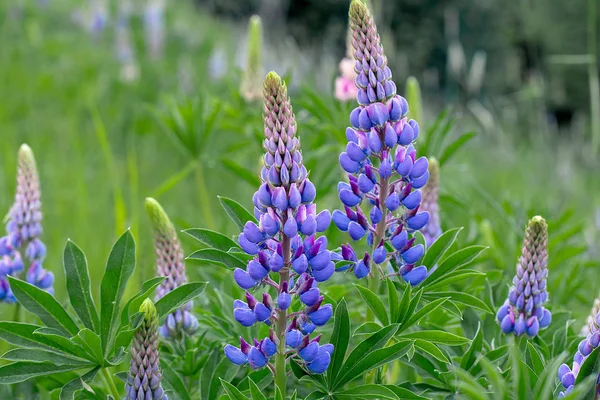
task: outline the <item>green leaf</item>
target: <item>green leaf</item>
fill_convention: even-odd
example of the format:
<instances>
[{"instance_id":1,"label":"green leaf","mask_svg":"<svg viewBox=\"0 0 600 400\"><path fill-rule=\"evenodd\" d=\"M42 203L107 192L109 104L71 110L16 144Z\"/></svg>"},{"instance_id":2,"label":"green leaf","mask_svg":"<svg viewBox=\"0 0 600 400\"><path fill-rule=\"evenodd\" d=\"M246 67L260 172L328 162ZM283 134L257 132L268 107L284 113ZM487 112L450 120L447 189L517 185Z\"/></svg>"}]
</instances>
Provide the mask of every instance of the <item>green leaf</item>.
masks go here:
<instances>
[{"instance_id":1,"label":"green leaf","mask_svg":"<svg viewBox=\"0 0 600 400\"><path fill-rule=\"evenodd\" d=\"M393 284L392 280L388 278L386 281L388 295L389 313L391 321L389 322L397 322L396 320L399 310L399 300L395 285Z\"/></svg>"},{"instance_id":2,"label":"green leaf","mask_svg":"<svg viewBox=\"0 0 600 400\"><path fill-rule=\"evenodd\" d=\"M353 332L353 336L360 335L372 334L380 330L383 327L379 324L374 322L366 322L362 324Z\"/></svg>"},{"instance_id":3,"label":"green leaf","mask_svg":"<svg viewBox=\"0 0 600 400\"><path fill-rule=\"evenodd\" d=\"M465 370L468 371L474 364L478 354L481 352L483 344L483 335L481 327L481 323L479 323L476 333L467 350L465 354L461 357L460 367Z\"/></svg>"},{"instance_id":4,"label":"green leaf","mask_svg":"<svg viewBox=\"0 0 600 400\"><path fill-rule=\"evenodd\" d=\"M143 301L147 299L154 291L166 278L161 276L152 278L143 283L139 292L129 300L123 308L120 320L121 329L129 325L131 317L136 313L137 313Z\"/></svg>"},{"instance_id":5,"label":"green leaf","mask_svg":"<svg viewBox=\"0 0 600 400\"><path fill-rule=\"evenodd\" d=\"M221 384L229 397L230 400L248 400L246 396L241 393L237 388L230 383L222 379L220 379Z\"/></svg>"},{"instance_id":6,"label":"green leaf","mask_svg":"<svg viewBox=\"0 0 600 400\"><path fill-rule=\"evenodd\" d=\"M393 391L399 399L406 400L426 400L427 398L416 394L409 390L405 388L399 386L391 385L385 385L385 387Z\"/></svg>"},{"instance_id":7,"label":"green leaf","mask_svg":"<svg viewBox=\"0 0 600 400\"><path fill-rule=\"evenodd\" d=\"M452 283L458 282L466 279L471 278L485 276L486 274L482 272L476 270L468 269L456 271L446 276L440 279L431 285L427 285L427 293L437 292L441 288Z\"/></svg>"},{"instance_id":8,"label":"green leaf","mask_svg":"<svg viewBox=\"0 0 600 400\"><path fill-rule=\"evenodd\" d=\"M575 385L579 384L588 376L593 373L597 373L597 369L598 361L600 353L600 347L598 347L593 350L585 360L581 366L578 374L576 380Z\"/></svg>"},{"instance_id":9,"label":"green leaf","mask_svg":"<svg viewBox=\"0 0 600 400\"><path fill-rule=\"evenodd\" d=\"M261 184L260 180L256 174L252 171L250 171L246 168L238 164L229 158L223 157L221 160L223 165L229 170L238 178L245 181L253 187L257 187Z\"/></svg>"},{"instance_id":10,"label":"green leaf","mask_svg":"<svg viewBox=\"0 0 600 400\"><path fill-rule=\"evenodd\" d=\"M66 384L62 388L59 396L59 400L74 400L76 393L84 389L89 385L86 384L93 380L100 368L101 367L96 367L82 376L79 376Z\"/></svg>"},{"instance_id":11,"label":"green leaf","mask_svg":"<svg viewBox=\"0 0 600 400\"><path fill-rule=\"evenodd\" d=\"M8 276L9 283L12 291L20 304L29 311L37 316L49 327L54 328L64 334L69 336L76 335L79 329L71 317L52 295L41 289L24 281Z\"/></svg>"},{"instance_id":12,"label":"green leaf","mask_svg":"<svg viewBox=\"0 0 600 400\"><path fill-rule=\"evenodd\" d=\"M543 357L539 351L535 347L531 342L527 342L527 347L533 371L538 377L542 373L544 369L546 364Z\"/></svg>"},{"instance_id":13,"label":"green leaf","mask_svg":"<svg viewBox=\"0 0 600 400\"><path fill-rule=\"evenodd\" d=\"M251 395L253 400L267 400L267 398L262 392L258 386L250 379L249 380L249 387Z\"/></svg>"},{"instance_id":14,"label":"green leaf","mask_svg":"<svg viewBox=\"0 0 600 400\"><path fill-rule=\"evenodd\" d=\"M276 386L275 389L274 400L285 400L285 399L279 388L279 387Z\"/></svg>"},{"instance_id":15,"label":"green leaf","mask_svg":"<svg viewBox=\"0 0 600 400\"><path fill-rule=\"evenodd\" d=\"M342 298L338 303L335 310L333 331L331 338L331 344L333 344L335 350L333 353L327 377L328 385L330 389L338 374L343 362L348 346L350 338L350 320L345 299Z\"/></svg>"},{"instance_id":16,"label":"green leaf","mask_svg":"<svg viewBox=\"0 0 600 400\"><path fill-rule=\"evenodd\" d=\"M400 302L397 315L395 319L395 323L399 323L403 321L408 313L411 301L411 293L412 289L410 285L406 285L403 295Z\"/></svg>"},{"instance_id":17,"label":"green leaf","mask_svg":"<svg viewBox=\"0 0 600 400\"><path fill-rule=\"evenodd\" d=\"M384 325L389 325L389 319L385 307L383 303L376 294L367 288L359 285L354 285L358 290L360 294L379 321Z\"/></svg>"},{"instance_id":18,"label":"green leaf","mask_svg":"<svg viewBox=\"0 0 600 400\"><path fill-rule=\"evenodd\" d=\"M366 385L357 386L353 388L343 391L335 393L335 398L339 400L371 399L383 399L396 400L400 398L390 389L384 386L375 384L364 384Z\"/></svg>"},{"instance_id":19,"label":"green leaf","mask_svg":"<svg viewBox=\"0 0 600 400\"><path fill-rule=\"evenodd\" d=\"M182 231L187 234L208 246L225 252L233 248L239 249L240 247L237 243L228 237L220 233L211 230L199 228L193 228Z\"/></svg>"},{"instance_id":20,"label":"green leaf","mask_svg":"<svg viewBox=\"0 0 600 400\"><path fill-rule=\"evenodd\" d=\"M426 266L428 270L435 266L439 260L452 245L455 241L458 235L463 228L460 227L451 229L445 232L441 235L435 241L429 248L424 256L422 264Z\"/></svg>"},{"instance_id":21,"label":"green leaf","mask_svg":"<svg viewBox=\"0 0 600 400\"><path fill-rule=\"evenodd\" d=\"M417 323L419 321L424 317L431 313L438 308L449 299L445 298L442 298L431 302L425 305L415 313L412 313L411 317L406 322L401 325L400 331L402 331Z\"/></svg>"},{"instance_id":22,"label":"green leaf","mask_svg":"<svg viewBox=\"0 0 600 400\"><path fill-rule=\"evenodd\" d=\"M191 397L187 389L183 380L177 372L172 368L170 364L163 359L161 359L161 366L163 379L162 382L165 389L169 391L169 398L173 398L173 400L191 400Z\"/></svg>"},{"instance_id":23,"label":"green leaf","mask_svg":"<svg viewBox=\"0 0 600 400\"><path fill-rule=\"evenodd\" d=\"M425 297L444 297L449 298L454 301L460 303L464 304L470 307L478 309L490 314L494 314L494 311L482 300L470 294L463 292L449 291L444 292L436 292L435 295L428 295Z\"/></svg>"},{"instance_id":24,"label":"green leaf","mask_svg":"<svg viewBox=\"0 0 600 400\"><path fill-rule=\"evenodd\" d=\"M102 349L102 345L100 337L94 332L88 329L89 328L84 328L75 336L71 338L73 342L78 344L89 353L93 360L95 360L99 365L103 365L104 358Z\"/></svg>"},{"instance_id":25,"label":"green leaf","mask_svg":"<svg viewBox=\"0 0 600 400\"><path fill-rule=\"evenodd\" d=\"M135 267L135 243L131 233L128 229L118 240L113 247L108 259L105 272L101 284L101 337L105 356L109 353L114 339L117 319L121 301L123 295L128 281L132 275Z\"/></svg>"},{"instance_id":26,"label":"green leaf","mask_svg":"<svg viewBox=\"0 0 600 400\"><path fill-rule=\"evenodd\" d=\"M412 341L403 341L388 347L376 349L372 350L354 364L352 366L346 373L341 373L335 388L338 388L351 381L362 376L369 371L379 367L397 359L406 354L412 346Z\"/></svg>"},{"instance_id":27,"label":"green leaf","mask_svg":"<svg viewBox=\"0 0 600 400\"><path fill-rule=\"evenodd\" d=\"M63 255L63 263L65 272L67 291L69 295L71 305L81 320L85 327L93 331L98 332L100 323L96 307L93 301L88 267L85 255L79 247L68 239Z\"/></svg>"},{"instance_id":28,"label":"green leaf","mask_svg":"<svg viewBox=\"0 0 600 400\"><path fill-rule=\"evenodd\" d=\"M231 360L230 362L226 357L222 357L216 367L212 372L212 376L208 393L208 399L217 399L222 391L222 385L219 384L219 379L222 384L223 380L229 381L234 378L237 373L239 369L237 366L232 366Z\"/></svg>"},{"instance_id":29,"label":"green leaf","mask_svg":"<svg viewBox=\"0 0 600 400\"><path fill-rule=\"evenodd\" d=\"M245 269L246 265L243 261L229 253L220 250L214 249L202 249L197 251L196 251L187 257L186 260L196 260L200 261L207 262L232 269L238 268Z\"/></svg>"},{"instance_id":30,"label":"green leaf","mask_svg":"<svg viewBox=\"0 0 600 400\"><path fill-rule=\"evenodd\" d=\"M29 324L17 322L0 321L0 338L7 342L16 346L29 348L52 349L62 351L63 349L54 342L44 337L33 333L42 327L38 325Z\"/></svg>"},{"instance_id":31,"label":"green leaf","mask_svg":"<svg viewBox=\"0 0 600 400\"><path fill-rule=\"evenodd\" d=\"M468 142L477 135L473 132L468 132L463 134L451 143L445 148L440 156L439 161L440 166L447 162L454 154Z\"/></svg>"},{"instance_id":32,"label":"green leaf","mask_svg":"<svg viewBox=\"0 0 600 400\"><path fill-rule=\"evenodd\" d=\"M449 363L449 361L445 354L434 344L428 341L417 339L414 343L415 347L419 349L433 357L438 360L444 363Z\"/></svg>"},{"instance_id":33,"label":"green leaf","mask_svg":"<svg viewBox=\"0 0 600 400\"><path fill-rule=\"evenodd\" d=\"M225 210L228 215L238 227L241 232L244 226L247 221L252 221L257 222L253 214L248 211L241 205L235 201L226 197L219 196L219 200L222 206Z\"/></svg>"},{"instance_id":34,"label":"green leaf","mask_svg":"<svg viewBox=\"0 0 600 400\"><path fill-rule=\"evenodd\" d=\"M478 257L487 247L474 245L457 251L446 258L440 263L437 269L433 271L429 277L424 281L424 286L427 286L439 280L446 275L460 267L468 264Z\"/></svg>"},{"instance_id":35,"label":"green leaf","mask_svg":"<svg viewBox=\"0 0 600 400\"><path fill-rule=\"evenodd\" d=\"M464 344L469 342L469 339L447 332L439 330L424 330L420 331L412 332L400 336L400 338L409 339L420 339L436 343L452 346L456 346Z\"/></svg>"},{"instance_id":36,"label":"green leaf","mask_svg":"<svg viewBox=\"0 0 600 400\"><path fill-rule=\"evenodd\" d=\"M514 344L510 350L511 359L510 366L511 367L510 372L511 377L512 393L519 399L523 399L527 398L528 388L528 384L530 380L528 375L526 375L521 362L521 355L518 344Z\"/></svg>"},{"instance_id":37,"label":"green leaf","mask_svg":"<svg viewBox=\"0 0 600 400\"><path fill-rule=\"evenodd\" d=\"M35 335L43 338L43 340L47 340L53 342L56 348L61 349L61 351L69 353L81 358L90 359L90 355L80 345L76 343L70 338L65 337L61 332L53 328L41 327L34 332Z\"/></svg>"},{"instance_id":38,"label":"green leaf","mask_svg":"<svg viewBox=\"0 0 600 400\"><path fill-rule=\"evenodd\" d=\"M58 365L72 365L81 364L82 366L91 365L90 361L63 353L61 354L51 351L39 349L19 349L10 350L2 356L3 359L11 361L26 361L38 363L49 362Z\"/></svg>"},{"instance_id":39,"label":"green leaf","mask_svg":"<svg viewBox=\"0 0 600 400\"><path fill-rule=\"evenodd\" d=\"M193 282L182 285L171 291L157 301L155 305L159 318L161 319L195 298L203 292L207 284L206 282Z\"/></svg>"},{"instance_id":40,"label":"green leaf","mask_svg":"<svg viewBox=\"0 0 600 400\"><path fill-rule=\"evenodd\" d=\"M66 365L57 365L50 363L41 363L22 361L21 361L6 365L0 367L0 384L12 384L22 382L34 377L42 376L80 369L83 367L82 364Z\"/></svg>"},{"instance_id":41,"label":"green leaf","mask_svg":"<svg viewBox=\"0 0 600 400\"><path fill-rule=\"evenodd\" d=\"M333 388L336 388L340 386L341 382L346 381L346 377L353 368L362 360L374 351L383 347L398 330L398 324L392 324L384 328L362 341L349 355L341 367L337 377L334 381ZM354 378L357 376L349 376L348 379Z\"/></svg>"}]
</instances>

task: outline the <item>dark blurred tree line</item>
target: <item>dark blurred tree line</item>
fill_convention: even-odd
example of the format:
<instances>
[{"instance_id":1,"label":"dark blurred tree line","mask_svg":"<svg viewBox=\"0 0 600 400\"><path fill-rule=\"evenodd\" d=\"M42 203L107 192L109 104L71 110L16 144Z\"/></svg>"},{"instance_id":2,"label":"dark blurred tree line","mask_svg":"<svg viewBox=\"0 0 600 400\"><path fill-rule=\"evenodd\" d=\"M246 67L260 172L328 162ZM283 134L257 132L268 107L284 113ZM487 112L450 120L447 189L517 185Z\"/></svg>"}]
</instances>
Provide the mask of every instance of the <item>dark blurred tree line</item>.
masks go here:
<instances>
[{"instance_id":1,"label":"dark blurred tree line","mask_svg":"<svg viewBox=\"0 0 600 400\"><path fill-rule=\"evenodd\" d=\"M568 118L574 109L586 109L589 101L588 76L586 68L560 55L579 55L587 53L588 0L515 0L511 1L489 0L371 0L379 28L386 44L386 52L396 74L400 79L409 75L417 76L427 91L460 101L481 96L507 98L528 96L532 85L536 86L532 92L541 93L546 107ZM238 21L256 13L262 16L267 31L280 28L286 34L293 36L300 46L307 48L317 45L325 38L336 46L333 50L341 59L345 52L345 37L349 0L196 0L203 9L223 19Z\"/></svg>"}]
</instances>

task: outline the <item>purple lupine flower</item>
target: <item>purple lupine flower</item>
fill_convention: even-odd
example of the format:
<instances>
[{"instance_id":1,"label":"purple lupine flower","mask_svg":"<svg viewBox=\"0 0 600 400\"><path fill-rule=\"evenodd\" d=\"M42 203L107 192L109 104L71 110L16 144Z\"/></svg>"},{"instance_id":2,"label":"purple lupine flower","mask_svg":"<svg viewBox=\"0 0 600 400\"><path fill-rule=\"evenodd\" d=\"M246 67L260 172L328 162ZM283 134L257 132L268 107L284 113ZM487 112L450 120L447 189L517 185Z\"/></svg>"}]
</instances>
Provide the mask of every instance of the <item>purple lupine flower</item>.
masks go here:
<instances>
[{"instance_id":1,"label":"purple lupine flower","mask_svg":"<svg viewBox=\"0 0 600 400\"><path fill-rule=\"evenodd\" d=\"M358 106L350 114L351 127L346 130L347 143L346 150L339 157L340 164L348 174L349 183L340 182L338 186L339 197L344 205L344 211L336 210L333 214L334 223L340 230L348 232L354 242L365 238L374 251L372 255L368 253L360 260L354 257L353 269L358 279L374 273L374 268L384 274L382 266L390 261L405 281L413 285L421 283L426 278L427 268L417 264L423 253L422 247L414 245L413 233L427 225L429 214L420 210L421 196L419 189L424 186L428 178L428 162L425 157L417 158L413 143L418 136L419 127L415 120L407 121L408 104L405 99L396 94L396 88L371 14L367 6L360 0L352 0L349 14L354 52ZM361 207L366 201L372 208L367 216ZM347 269L350 258L343 257ZM394 245L390 252L386 243Z\"/></svg>"},{"instance_id":2,"label":"purple lupine flower","mask_svg":"<svg viewBox=\"0 0 600 400\"><path fill-rule=\"evenodd\" d=\"M544 306L548 298L548 294L546 289L547 269L547 239L548 235L546 222L541 216L535 216L528 223L523 244L522 254L516 267L517 271L508 298L497 314L497 320L504 333L513 333L518 336L525 334L529 337L535 337L541 329L547 328L551 321L551 313Z\"/></svg>"},{"instance_id":3,"label":"purple lupine flower","mask_svg":"<svg viewBox=\"0 0 600 400\"><path fill-rule=\"evenodd\" d=\"M251 368L256 369L268 366L272 371L285 369L286 358L294 357L313 373L323 373L328 367L333 346L320 346L317 338L310 340L310 335L314 329L327 323L332 315L332 306L325 303L317 285L330 277L335 270L331 252L327 248L327 238L315 234L326 230L330 224L331 214L326 210L318 213L314 201L316 192L303 163L299 140L296 136L297 127L285 84L276 73L272 72L266 76L263 89L264 101L264 166L261 172L262 183L253 198L258 224L248 221L238 239L243 250L254 257L247 265L245 270L237 268L234 272L234 279L242 289L250 290L256 287L272 287L278 292L273 298L267 291L256 297L247 290L244 301L234 300L234 318L245 327L261 322L271 327L269 336L260 340L254 339L253 346L242 339L240 349L229 344L224 349L226 356L235 364L249 364ZM297 296L304 308L291 314L286 313L292 302L292 296ZM279 274L278 279L271 279L271 274ZM275 357L275 368L271 363L271 357Z\"/></svg>"},{"instance_id":4,"label":"purple lupine flower","mask_svg":"<svg viewBox=\"0 0 600 400\"><path fill-rule=\"evenodd\" d=\"M600 329L600 324L596 323L596 318L600 312L600 297L594 300L593 306L591 311L589 315L586 320L586 324L581 330L580 335L584 337L593 332Z\"/></svg>"},{"instance_id":5,"label":"purple lupine flower","mask_svg":"<svg viewBox=\"0 0 600 400\"><path fill-rule=\"evenodd\" d=\"M187 278L183 252L175 228L163 208L155 199L147 198L145 202L146 209L151 221L154 233L154 243L156 258L156 275L166 277L156 290L156 301L168 293L187 282ZM191 301L167 316L165 323L160 329L161 336L171 339L180 338L184 332L189 335L195 333L198 328L198 320L191 312L193 304Z\"/></svg>"},{"instance_id":6,"label":"purple lupine flower","mask_svg":"<svg viewBox=\"0 0 600 400\"><path fill-rule=\"evenodd\" d=\"M146 299L141 305L139 310L143 315L143 320L141 324L137 329L134 336L130 350L130 368L125 386L126 400L168 400L167 396L164 391L161 385L162 376L159 366L158 333L158 316L157 311L153 303L150 299Z\"/></svg>"},{"instance_id":7,"label":"purple lupine flower","mask_svg":"<svg viewBox=\"0 0 600 400\"><path fill-rule=\"evenodd\" d=\"M429 177L428 181L422 190L422 196L420 209L429 213L429 219L426 225L421 230L425 238L427 246L430 246L442 233L440 222L438 196L439 198L439 164L436 158L431 158L429 161Z\"/></svg>"},{"instance_id":8,"label":"purple lupine flower","mask_svg":"<svg viewBox=\"0 0 600 400\"><path fill-rule=\"evenodd\" d=\"M131 31L129 23L132 11L132 6L129 0L123 0L119 3L119 7L115 31L115 49L117 58L121 66L120 76L123 81L129 82L135 81L139 75L139 70L136 62L135 51L131 35Z\"/></svg>"},{"instance_id":9,"label":"purple lupine flower","mask_svg":"<svg viewBox=\"0 0 600 400\"><path fill-rule=\"evenodd\" d=\"M6 236L0 238L0 300L13 304L16 300L10 289L6 276L9 275L19 277L26 268L25 280L29 283L47 291L53 293L54 274L43 268L43 263L46 253L46 247L39 237L42 232L41 194L38 174L33 151L24 143L19 150L18 157L17 185L15 199L7 217Z\"/></svg>"}]
</instances>

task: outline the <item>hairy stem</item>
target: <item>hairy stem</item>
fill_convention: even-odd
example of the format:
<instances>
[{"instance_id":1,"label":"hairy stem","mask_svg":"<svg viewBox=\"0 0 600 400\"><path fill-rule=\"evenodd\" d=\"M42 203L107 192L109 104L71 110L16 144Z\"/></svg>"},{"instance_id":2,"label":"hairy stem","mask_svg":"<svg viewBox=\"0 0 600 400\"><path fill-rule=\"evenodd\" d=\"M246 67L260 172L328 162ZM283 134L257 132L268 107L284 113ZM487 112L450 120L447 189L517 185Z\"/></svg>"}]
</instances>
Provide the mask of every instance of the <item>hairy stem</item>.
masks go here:
<instances>
[{"instance_id":1,"label":"hairy stem","mask_svg":"<svg viewBox=\"0 0 600 400\"><path fill-rule=\"evenodd\" d=\"M276 335L279 340L277 353L275 363L275 381L276 385L280 390L284 397L286 396L287 373L286 372L286 353L285 340L287 324L287 310L280 310L278 312L278 317L276 329ZM283 233L282 247L284 258L284 265L280 272L279 290L280 294L284 286L283 283L289 280L291 261L291 246L290 239ZM285 217L283 223L285 225Z\"/></svg>"}]
</instances>

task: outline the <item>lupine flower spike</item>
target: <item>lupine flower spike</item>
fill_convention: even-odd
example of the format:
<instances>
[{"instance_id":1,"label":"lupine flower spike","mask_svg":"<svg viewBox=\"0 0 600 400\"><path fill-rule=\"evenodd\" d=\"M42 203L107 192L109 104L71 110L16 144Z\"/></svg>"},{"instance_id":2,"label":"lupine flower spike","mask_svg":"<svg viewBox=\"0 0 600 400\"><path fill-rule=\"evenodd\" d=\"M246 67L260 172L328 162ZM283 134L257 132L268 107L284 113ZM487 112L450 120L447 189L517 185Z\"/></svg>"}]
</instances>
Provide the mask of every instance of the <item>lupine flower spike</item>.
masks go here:
<instances>
[{"instance_id":1,"label":"lupine flower spike","mask_svg":"<svg viewBox=\"0 0 600 400\"><path fill-rule=\"evenodd\" d=\"M246 64L243 73L240 91L242 96L248 101L254 101L262 98L262 79L263 75L262 44L262 23L259 16L255 15L250 18L248 31L247 54Z\"/></svg>"},{"instance_id":2,"label":"lupine flower spike","mask_svg":"<svg viewBox=\"0 0 600 400\"><path fill-rule=\"evenodd\" d=\"M162 376L159 367L158 335L157 331L158 325L158 316L157 311L153 303L150 299L146 299L141 305L139 310L143 315L143 320L137 329L131 345L130 354L131 358L129 371L125 387L126 400L168 400L167 396L164 391L161 385Z\"/></svg>"},{"instance_id":3,"label":"lupine flower spike","mask_svg":"<svg viewBox=\"0 0 600 400\"><path fill-rule=\"evenodd\" d=\"M151 59L158 59L162 56L165 39L165 0L148 0L144 12L144 24L146 39L146 43Z\"/></svg>"},{"instance_id":4,"label":"lupine flower spike","mask_svg":"<svg viewBox=\"0 0 600 400\"><path fill-rule=\"evenodd\" d=\"M157 289L156 301L171 291L188 282L187 278L183 252L174 226L163 209L157 201L148 197L145 202L146 210L150 218L153 227L156 258L156 276L162 276L166 278ZM193 303L189 302L168 316L164 325L159 328L161 336L171 339L180 338L184 332L190 335L196 332L198 328L197 318L191 313Z\"/></svg>"},{"instance_id":5,"label":"lupine flower spike","mask_svg":"<svg viewBox=\"0 0 600 400\"><path fill-rule=\"evenodd\" d=\"M27 267L26 278L27 282L53 294L53 287L54 277L53 273L43 269L42 264L46 254L46 248L44 244L39 238L42 232L41 194L38 174L33 151L24 143L19 150L18 157L17 183L15 200L6 218L6 235L0 238L0 300L13 304L16 300L10 289L6 275L19 277L22 271Z\"/></svg>"},{"instance_id":6,"label":"lupine flower spike","mask_svg":"<svg viewBox=\"0 0 600 400\"><path fill-rule=\"evenodd\" d=\"M579 343L578 350L573 358L573 362L571 367L566 364L562 364L559 368L558 373L558 377L565 390L565 391L559 393L559 398L562 398L569 394L573 390L581 367L589 356L600 344L600 314L597 313L592 319L588 318L588 327L589 331L584 339ZM596 398L599 398L600 394L600 376L599 374L596 389Z\"/></svg>"},{"instance_id":7,"label":"lupine flower spike","mask_svg":"<svg viewBox=\"0 0 600 400\"><path fill-rule=\"evenodd\" d=\"M548 298L546 287L546 281L548 273L547 266L547 240L548 236L546 220L539 216L535 216L530 220L526 229L522 252L516 267L516 274L513 280L513 285L510 290L508 298L497 314L497 319L503 333L513 333L518 336L525 334L529 337L535 337L541 329L548 327L551 321L551 313L544 306Z\"/></svg>"},{"instance_id":8,"label":"lupine flower spike","mask_svg":"<svg viewBox=\"0 0 600 400\"><path fill-rule=\"evenodd\" d=\"M600 296L594 300L594 303L592 309L589 316L587 317L586 324L582 329L580 333L581 336L586 336L591 333L595 332L596 330L600 329L600 324L596 324L596 317L600 312Z\"/></svg>"},{"instance_id":9,"label":"lupine flower spike","mask_svg":"<svg viewBox=\"0 0 600 400\"><path fill-rule=\"evenodd\" d=\"M421 210L429 213L429 221L421 230L426 240L427 246L430 246L442 233L440 222L438 196L439 198L439 164L436 158L431 158L429 161L429 178L427 184L423 187L422 192Z\"/></svg>"},{"instance_id":10,"label":"lupine flower spike","mask_svg":"<svg viewBox=\"0 0 600 400\"><path fill-rule=\"evenodd\" d=\"M116 53L118 61L121 65L120 78L126 82L131 82L136 80L139 76L139 72L135 57L135 50L132 43L131 32L129 24L131 13L132 3L128 0L122 0L119 5L119 8L116 27Z\"/></svg>"},{"instance_id":11,"label":"lupine flower spike","mask_svg":"<svg viewBox=\"0 0 600 400\"><path fill-rule=\"evenodd\" d=\"M366 237L367 243L373 249L372 253L367 252L362 258L358 257L350 245L342 246L342 256L348 263L343 268L353 267L356 278L362 278L370 274L377 275L374 266L380 271L379 275L385 274L382 266L390 262L396 273L412 285L420 284L427 276L427 267L417 265L424 252L424 246L414 244L413 233L423 228L428 222L429 214L420 210L421 198L420 190L426 183L429 175L427 157L417 158L413 142L418 138L419 126L415 120L407 121L408 104L404 98L396 94L396 88L371 14L367 6L360 0L352 0L349 14L354 52L358 106L350 114L351 126L345 131L348 142L346 149L339 157L340 164L348 174L349 182L340 182L338 186L339 197L344 205L344 211L335 210L332 218L340 230L347 231L353 240L357 241ZM361 206L365 201L373 207L367 217Z\"/></svg>"},{"instance_id":12,"label":"lupine flower spike","mask_svg":"<svg viewBox=\"0 0 600 400\"><path fill-rule=\"evenodd\" d=\"M317 238L315 233L325 231L329 226L331 218L329 211L316 212L315 189L303 164L299 139L296 135L297 127L285 84L276 73L270 71L264 82L264 164L261 174L262 183L253 198L255 215L259 223L247 222L238 239L240 245L246 253L256 256L248 264L245 270L237 268L234 272L234 278L239 286L247 291L244 300L234 300L234 318L243 325L250 326L256 323L263 323L271 327L269 335L259 340L255 339L249 343L240 337L240 348L228 344L224 350L227 357L235 364L249 364L252 370L267 366L274 372L277 386L285 393L286 371L286 358L294 358L313 373L323 373L328 367L333 346L320 344L321 335L310 339L310 335L316 327L326 324L332 315L332 305L325 304L317 284L326 280L335 272L331 253L327 249L327 238L323 236ZM261 294L251 293L253 289L273 287L277 293L273 297L266 291ZM288 313L294 296L302 306L299 310ZM275 366L270 362L275 357Z\"/></svg>"}]
</instances>

